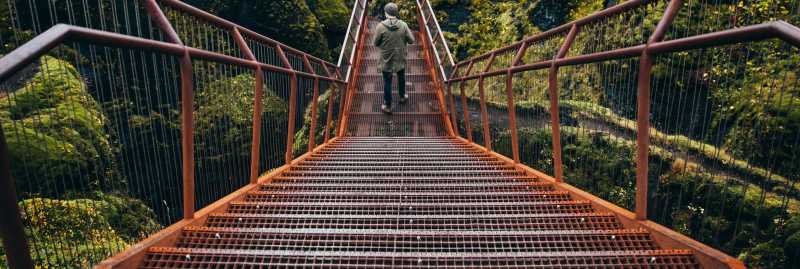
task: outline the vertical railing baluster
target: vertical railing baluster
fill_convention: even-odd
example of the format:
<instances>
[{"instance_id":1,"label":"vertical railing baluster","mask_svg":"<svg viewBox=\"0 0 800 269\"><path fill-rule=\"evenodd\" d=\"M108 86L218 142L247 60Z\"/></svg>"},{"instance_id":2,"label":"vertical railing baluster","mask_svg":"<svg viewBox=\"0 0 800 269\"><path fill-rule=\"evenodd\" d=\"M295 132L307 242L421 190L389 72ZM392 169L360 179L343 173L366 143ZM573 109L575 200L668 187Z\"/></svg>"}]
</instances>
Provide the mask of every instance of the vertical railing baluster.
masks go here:
<instances>
[{"instance_id":1,"label":"vertical railing baluster","mask_svg":"<svg viewBox=\"0 0 800 269\"><path fill-rule=\"evenodd\" d=\"M316 137L315 132L316 132L317 122L318 100L317 102L319 91L319 78L314 78L313 87L313 97L311 107L312 111L311 120L308 139L309 139L308 146L308 152L312 152L316 145L315 141ZM310 74L316 75L316 71L311 64L307 56L308 55L303 55L303 59L304 65Z\"/></svg>"},{"instance_id":2,"label":"vertical railing baluster","mask_svg":"<svg viewBox=\"0 0 800 269\"><path fill-rule=\"evenodd\" d=\"M292 70L290 77L290 93L287 137L287 146L285 156L285 163L290 164L293 158L294 133L296 116L297 105L296 104L297 100L298 82L297 73L292 66L287 57L281 45L276 45L276 50L285 68Z\"/></svg>"},{"instance_id":3,"label":"vertical railing baluster","mask_svg":"<svg viewBox=\"0 0 800 269\"><path fill-rule=\"evenodd\" d=\"M316 145L316 133L318 114L317 116L318 108L319 86L319 78L314 78L313 87L312 103L311 114L311 120L308 139L309 139L308 146L308 152L312 152Z\"/></svg>"},{"instance_id":4,"label":"vertical railing baluster","mask_svg":"<svg viewBox=\"0 0 800 269\"><path fill-rule=\"evenodd\" d=\"M474 142L472 133L471 122L465 91L466 80L462 80L459 86L460 90L462 107L463 113L463 117L465 128L465 132L467 133L467 137L466 137L469 142ZM468 65L467 69L462 77L465 77L469 75L474 65L474 61L470 61Z\"/></svg>"},{"instance_id":5,"label":"vertical railing baluster","mask_svg":"<svg viewBox=\"0 0 800 269\"><path fill-rule=\"evenodd\" d=\"M667 30L673 21L681 7L682 0L672 0L660 20L653 33L649 38L640 58L637 91L637 130L636 153L636 184L635 207L636 218L639 220L646 220L648 215L648 198L649 184L648 180L649 168L650 119L651 95L650 83L653 62L652 57L648 51L649 46L663 40Z\"/></svg>"},{"instance_id":6,"label":"vertical railing baluster","mask_svg":"<svg viewBox=\"0 0 800 269\"><path fill-rule=\"evenodd\" d=\"M231 29L233 37L239 48L243 53L246 59L252 61L257 65L254 71L255 81L253 115L253 123L251 151L250 183L255 184L258 180L260 157L261 121L263 89L263 75L262 70L258 61L237 27Z\"/></svg>"},{"instance_id":7,"label":"vertical railing baluster","mask_svg":"<svg viewBox=\"0 0 800 269\"><path fill-rule=\"evenodd\" d=\"M34 268L33 262L30 253L30 248L26 236L17 200L16 188L10 170L10 158L4 132L2 127L0 127L0 219L0 237L2 237L2 245L5 250L6 260L7 265L11 268Z\"/></svg>"},{"instance_id":8,"label":"vertical railing baluster","mask_svg":"<svg viewBox=\"0 0 800 269\"><path fill-rule=\"evenodd\" d=\"M483 74L487 72L491 67L495 59L496 54L492 53L486 65L482 71L481 69L481 75L479 76L478 83L479 90L480 104L483 134L484 146L488 151L492 151L491 140L491 136L489 126L488 112L487 111L485 94L484 83L485 77Z\"/></svg>"},{"instance_id":9,"label":"vertical railing baluster","mask_svg":"<svg viewBox=\"0 0 800 269\"><path fill-rule=\"evenodd\" d=\"M527 42L522 42L517 52L510 65L506 75L506 87L507 103L509 118L509 131L511 135L512 145L512 156L515 163L520 163L518 133L515 104L513 89L513 77L515 73L513 73L511 67L518 65L527 50L528 44Z\"/></svg>"},{"instance_id":10,"label":"vertical railing baluster","mask_svg":"<svg viewBox=\"0 0 800 269\"><path fill-rule=\"evenodd\" d=\"M181 137L183 176L182 178L183 190L183 209L184 219L193 219L195 211L195 171L194 148L194 133L193 114L194 110L193 75L193 70L191 57L187 49L184 53L180 61L181 87ZM168 41L184 46L184 44L163 11L155 0L145 0L145 7L159 29L164 32Z\"/></svg>"},{"instance_id":11,"label":"vertical railing baluster","mask_svg":"<svg viewBox=\"0 0 800 269\"><path fill-rule=\"evenodd\" d=\"M555 61L564 57L565 57L578 31L578 25L573 23L571 28L564 42L557 55L553 58L551 66L549 70L548 91L549 89L551 128L553 155L554 174L557 182L563 182L563 171L560 132L560 118L558 80L558 67Z\"/></svg>"},{"instance_id":12,"label":"vertical railing baluster","mask_svg":"<svg viewBox=\"0 0 800 269\"><path fill-rule=\"evenodd\" d=\"M326 120L324 134L324 142L326 145L330 138L330 134L331 126L333 119L332 114L333 116L333 104L336 96L340 96L339 94L337 82L331 81L329 86L329 90L335 91L330 93L329 94L328 103L326 115ZM335 77L330 71L326 65L323 65L323 70L325 71L325 75L330 78L334 78Z\"/></svg>"}]
</instances>

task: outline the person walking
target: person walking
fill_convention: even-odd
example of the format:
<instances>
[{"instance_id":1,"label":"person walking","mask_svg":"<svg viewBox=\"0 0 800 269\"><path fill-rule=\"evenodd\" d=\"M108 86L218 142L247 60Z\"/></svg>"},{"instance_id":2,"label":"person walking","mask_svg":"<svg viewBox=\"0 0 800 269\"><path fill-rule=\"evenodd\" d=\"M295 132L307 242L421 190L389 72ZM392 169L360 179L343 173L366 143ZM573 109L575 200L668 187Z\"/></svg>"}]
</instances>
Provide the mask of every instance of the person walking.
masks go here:
<instances>
[{"instance_id":1,"label":"person walking","mask_svg":"<svg viewBox=\"0 0 800 269\"><path fill-rule=\"evenodd\" d=\"M393 75L397 73L398 87L400 99L398 103L402 104L408 101L408 95L405 91L405 69L407 53L407 45L415 42L414 36L405 22L397 18L399 14L399 7L394 3L389 3L384 6L384 11L386 19L377 25L373 45L379 48L381 54L378 64L378 69L382 73L384 84L384 103L382 106L382 111L387 114L392 114L392 87Z\"/></svg>"}]
</instances>

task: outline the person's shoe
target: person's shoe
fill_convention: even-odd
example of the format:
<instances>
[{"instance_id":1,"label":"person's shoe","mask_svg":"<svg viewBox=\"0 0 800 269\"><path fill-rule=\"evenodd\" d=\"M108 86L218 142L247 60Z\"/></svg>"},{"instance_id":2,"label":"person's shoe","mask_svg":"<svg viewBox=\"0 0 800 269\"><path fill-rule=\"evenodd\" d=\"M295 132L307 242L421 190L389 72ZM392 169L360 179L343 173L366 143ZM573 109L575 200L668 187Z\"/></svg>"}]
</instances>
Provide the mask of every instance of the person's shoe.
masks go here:
<instances>
[{"instance_id":1,"label":"person's shoe","mask_svg":"<svg viewBox=\"0 0 800 269\"><path fill-rule=\"evenodd\" d=\"M392 114L392 112L391 107L385 104L383 104L381 108L381 109L383 113L388 115Z\"/></svg>"},{"instance_id":2,"label":"person's shoe","mask_svg":"<svg viewBox=\"0 0 800 269\"><path fill-rule=\"evenodd\" d=\"M403 104L407 102L409 98L409 95L407 94L403 94L405 95L401 97L399 101L400 104Z\"/></svg>"}]
</instances>

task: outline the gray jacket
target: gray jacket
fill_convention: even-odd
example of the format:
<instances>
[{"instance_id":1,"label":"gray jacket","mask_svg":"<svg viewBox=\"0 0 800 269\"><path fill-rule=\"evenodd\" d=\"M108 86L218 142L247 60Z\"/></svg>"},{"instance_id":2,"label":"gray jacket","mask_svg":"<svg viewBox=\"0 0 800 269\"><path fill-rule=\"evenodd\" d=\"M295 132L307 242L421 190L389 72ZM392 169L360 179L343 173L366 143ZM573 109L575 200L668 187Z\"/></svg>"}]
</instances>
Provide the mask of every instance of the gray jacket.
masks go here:
<instances>
[{"instance_id":1,"label":"gray jacket","mask_svg":"<svg viewBox=\"0 0 800 269\"><path fill-rule=\"evenodd\" d=\"M381 56L378 65L379 71L384 72L396 72L405 68L407 51L406 46L415 42L414 36L405 22L399 19L390 19L385 20L378 24L373 42L373 45L379 48L381 52Z\"/></svg>"}]
</instances>

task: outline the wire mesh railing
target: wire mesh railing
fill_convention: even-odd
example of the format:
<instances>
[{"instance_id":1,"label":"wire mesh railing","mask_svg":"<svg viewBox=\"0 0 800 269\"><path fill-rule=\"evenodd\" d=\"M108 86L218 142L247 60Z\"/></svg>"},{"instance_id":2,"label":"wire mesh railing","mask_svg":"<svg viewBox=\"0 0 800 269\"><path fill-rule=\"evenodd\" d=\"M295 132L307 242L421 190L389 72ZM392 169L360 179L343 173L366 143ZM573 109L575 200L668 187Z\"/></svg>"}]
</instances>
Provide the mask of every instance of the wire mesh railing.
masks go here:
<instances>
[{"instance_id":1,"label":"wire mesh railing","mask_svg":"<svg viewBox=\"0 0 800 269\"><path fill-rule=\"evenodd\" d=\"M353 4L352 12L350 18L346 34L338 60L338 66L342 72L342 73L348 82L351 76L354 63L356 56L356 48L358 44L358 41L361 35L361 30L364 29L363 25L366 21L368 0L356 0Z\"/></svg>"},{"instance_id":2,"label":"wire mesh railing","mask_svg":"<svg viewBox=\"0 0 800 269\"><path fill-rule=\"evenodd\" d=\"M798 111L796 68L800 31L791 24L798 21L797 5L788 1L746 3L719 1L628 1L565 25L456 64L451 78L446 81L454 128L463 138L552 176L554 181L563 181L629 210L637 220L651 220L741 259L750 266L769 268L790 268L798 266L795 223L800 219L797 203L798 174L795 165L799 142L795 126L800 121L792 115Z\"/></svg>"},{"instance_id":3,"label":"wire mesh railing","mask_svg":"<svg viewBox=\"0 0 800 269\"><path fill-rule=\"evenodd\" d=\"M178 1L136 1L103 1L99 4L48 2L46 10L34 5L41 2L10 1L15 38L2 40L12 48L0 61L0 117L5 145L2 151L10 177L1 179L17 186L2 190L14 194L7 207L20 210L3 211L4 224L19 221L21 230L2 236L10 248L0 249L3 265L30 267L85 268L96 264L113 255L121 256L105 262L115 263L129 258L135 250L125 250L161 230L200 217L199 209L214 207L216 201L257 182L261 176L285 165L288 161L337 136L332 128L339 125L346 84L338 67Z\"/></svg>"}]
</instances>

